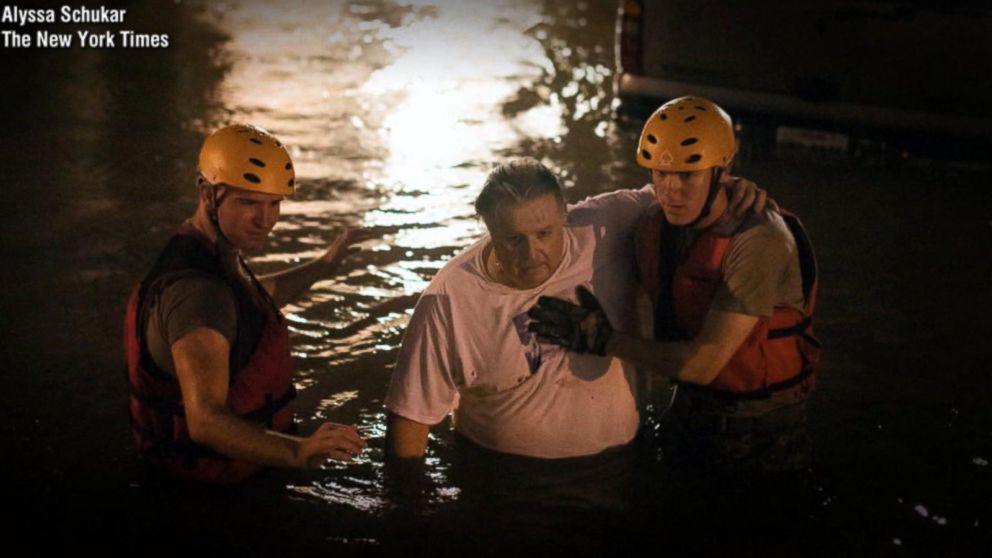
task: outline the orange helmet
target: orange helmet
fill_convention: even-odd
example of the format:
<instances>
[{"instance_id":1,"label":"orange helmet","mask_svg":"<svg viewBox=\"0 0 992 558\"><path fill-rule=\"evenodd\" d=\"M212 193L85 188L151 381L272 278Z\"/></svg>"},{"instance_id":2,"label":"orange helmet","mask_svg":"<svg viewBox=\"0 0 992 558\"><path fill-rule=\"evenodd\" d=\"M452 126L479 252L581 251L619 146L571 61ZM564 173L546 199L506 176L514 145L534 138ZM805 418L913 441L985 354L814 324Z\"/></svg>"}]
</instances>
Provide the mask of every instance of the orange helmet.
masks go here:
<instances>
[{"instance_id":1,"label":"orange helmet","mask_svg":"<svg viewBox=\"0 0 992 558\"><path fill-rule=\"evenodd\" d=\"M685 172L725 166L731 161L736 151L735 137L730 117L722 108L706 98L687 96L674 99L664 104L654 112L645 124L640 137L636 158L639 165L651 169L669 172Z\"/></svg>"},{"instance_id":2,"label":"orange helmet","mask_svg":"<svg viewBox=\"0 0 992 558\"><path fill-rule=\"evenodd\" d=\"M285 196L294 194L295 174L291 158L285 146L265 130L249 125L234 124L224 127L210 134L204 142L199 154L199 172L206 181L215 185L225 185L252 191Z\"/></svg>"}]
</instances>

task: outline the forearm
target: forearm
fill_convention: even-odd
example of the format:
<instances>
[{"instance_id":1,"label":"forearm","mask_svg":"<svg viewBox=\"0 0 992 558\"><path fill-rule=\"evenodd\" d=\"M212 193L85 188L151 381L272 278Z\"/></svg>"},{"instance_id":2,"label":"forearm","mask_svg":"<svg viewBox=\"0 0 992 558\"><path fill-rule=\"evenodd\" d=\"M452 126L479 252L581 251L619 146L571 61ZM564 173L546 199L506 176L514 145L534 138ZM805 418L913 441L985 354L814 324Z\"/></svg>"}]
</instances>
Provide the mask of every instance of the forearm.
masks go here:
<instances>
[{"instance_id":1,"label":"forearm","mask_svg":"<svg viewBox=\"0 0 992 558\"><path fill-rule=\"evenodd\" d=\"M206 446L230 458L272 467L304 467L300 455L300 438L267 430L260 424L250 422L232 413L226 408L195 411L187 410L187 418L191 438L196 442Z\"/></svg>"},{"instance_id":2,"label":"forearm","mask_svg":"<svg viewBox=\"0 0 992 558\"><path fill-rule=\"evenodd\" d=\"M423 456L426 450L427 443L430 426L406 418L389 411L387 419L386 451L389 456L400 458L418 458Z\"/></svg>"},{"instance_id":3,"label":"forearm","mask_svg":"<svg viewBox=\"0 0 992 558\"><path fill-rule=\"evenodd\" d=\"M317 258L310 261L279 272L262 276L259 280L272 297L277 306L281 307L296 300L301 296L316 282L331 275L337 268L339 264L329 262L323 258Z\"/></svg>"},{"instance_id":4,"label":"forearm","mask_svg":"<svg viewBox=\"0 0 992 558\"><path fill-rule=\"evenodd\" d=\"M708 384L716 375L712 373L715 366L707 357L706 352L694 342L664 342L647 339L621 332L614 332L606 346L607 352L651 372L655 375L703 385Z\"/></svg>"}]
</instances>

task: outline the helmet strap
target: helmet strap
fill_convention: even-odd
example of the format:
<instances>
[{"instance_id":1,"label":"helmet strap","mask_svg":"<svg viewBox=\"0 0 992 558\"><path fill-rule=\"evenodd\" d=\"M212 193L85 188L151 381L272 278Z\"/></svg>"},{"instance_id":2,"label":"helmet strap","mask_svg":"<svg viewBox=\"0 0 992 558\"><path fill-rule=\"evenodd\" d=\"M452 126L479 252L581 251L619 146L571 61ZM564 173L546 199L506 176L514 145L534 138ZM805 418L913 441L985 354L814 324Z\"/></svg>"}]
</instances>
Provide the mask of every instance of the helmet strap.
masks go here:
<instances>
[{"instance_id":1,"label":"helmet strap","mask_svg":"<svg viewBox=\"0 0 992 558\"><path fill-rule=\"evenodd\" d=\"M709 216L714 202L719 191L720 186L719 182L723 172L723 167L712 167L708 195L699 216L690 223L684 226L689 227L693 227Z\"/></svg>"},{"instance_id":2,"label":"helmet strap","mask_svg":"<svg viewBox=\"0 0 992 558\"><path fill-rule=\"evenodd\" d=\"M217 236L217 243L218 247L227 248L232 246L220 226L218 215L218 210L219 206L228 193L226 188L224 192L218 195L217 186L207 181L201 175L202 185L209 189L208 196L207 214Z\"/></svg>"}]
</instances>

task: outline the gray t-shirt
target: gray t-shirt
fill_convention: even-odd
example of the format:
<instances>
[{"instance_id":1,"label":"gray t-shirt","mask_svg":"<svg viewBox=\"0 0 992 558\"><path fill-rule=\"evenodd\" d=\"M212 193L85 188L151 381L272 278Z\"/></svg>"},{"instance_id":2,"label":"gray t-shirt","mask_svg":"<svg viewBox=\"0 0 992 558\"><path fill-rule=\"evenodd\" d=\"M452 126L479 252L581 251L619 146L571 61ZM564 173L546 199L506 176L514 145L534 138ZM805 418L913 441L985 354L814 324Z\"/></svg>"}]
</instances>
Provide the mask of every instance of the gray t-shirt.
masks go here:
<instances>
[{"instance_id":1,"label":"gray t-shirt","mask_svg":"<svg viewBox=\"0 0 992 558\"><path fill-rule=\"evenodd\" d=\"M227 339L229 344L234 342L237 330L237 309L235 297L229 286L219 279L199 274L191 274L174 281L163 290L158 298L150 302L146 327L146 345L153 362L163 371L172 376L176 375L171 349L172 344L197 328L206 327L217 331Z\"/></svg>"},{"instance_id":2,"label":"gray t-shirt","mask_svg":"<svg viewBox=\"0 0 992 558\"><path fill-rule=\"evenodd\" d=\"M804 304L800 267L795 241L780 213L768 210L761 213L749 215L735 231L722 263L724 281L716 291L711 307L719 311L759 316L770 316L777 305L803 310Z\"/></svg>"}]
</instances>

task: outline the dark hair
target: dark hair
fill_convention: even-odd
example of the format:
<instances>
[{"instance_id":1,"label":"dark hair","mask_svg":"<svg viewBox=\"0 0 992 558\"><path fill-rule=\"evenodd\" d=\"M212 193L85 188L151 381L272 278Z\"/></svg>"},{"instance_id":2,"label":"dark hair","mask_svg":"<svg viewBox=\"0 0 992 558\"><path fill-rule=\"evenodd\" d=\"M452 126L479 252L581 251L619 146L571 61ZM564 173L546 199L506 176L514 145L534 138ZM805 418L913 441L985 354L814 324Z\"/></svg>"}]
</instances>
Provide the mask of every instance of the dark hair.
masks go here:
<instances>
[{"instance_id":1,"label":"dark hair","mask_svg":"<svg viewBox=\"0 0 992 558\"><path fill-rule=\"evenodd\" d=\"M547 194L553 194L564 211L565 203L561 187L555 174L543 164L532 158L519 158L500 164L490 172L475 203L476 214L487 221L510 206L537 198Z\"/></svg>"}]
</instances>

